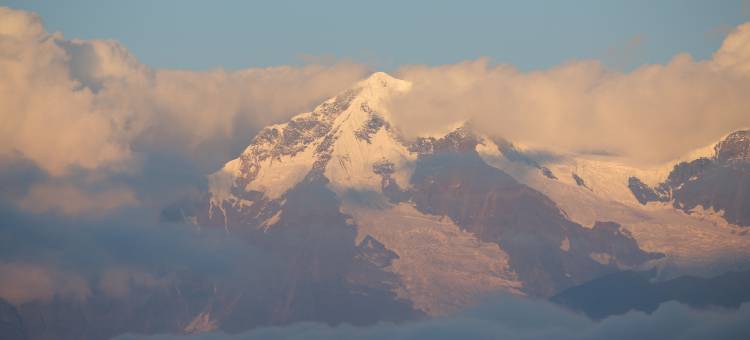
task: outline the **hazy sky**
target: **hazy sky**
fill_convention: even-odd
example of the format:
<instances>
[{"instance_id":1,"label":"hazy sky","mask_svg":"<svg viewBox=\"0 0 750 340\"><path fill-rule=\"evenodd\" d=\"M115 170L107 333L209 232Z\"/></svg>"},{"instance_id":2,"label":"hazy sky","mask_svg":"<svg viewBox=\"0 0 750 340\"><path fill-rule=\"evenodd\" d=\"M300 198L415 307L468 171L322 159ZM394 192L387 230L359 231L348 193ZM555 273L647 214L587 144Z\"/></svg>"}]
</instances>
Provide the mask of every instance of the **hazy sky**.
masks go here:
<instances>
[{"instance_id":1,"label":"hazy sky","mask_svg":"<svg viewBox=\"0 0 750 340\"><path fill-rule=\"evenodd\" d=\"M462 7L446 1L385 1L367 2L345 1L269 1L264 3L249 1L95 1L76 0L58 1L0 0L1 5L34 11L43 18L48 31L62 31L68 39L114 39L125 45L141 62L152 67L202 70L219 67L230 69L303 63L310 56L317 58L347 58L388 71L405 64L439 65L487 56L494 62L512 64L523 70L548 68L570 59L600 59L612 67L630 69L645 63L665 63L678 53L687 52L697 59L707 59L720 45L723 37L729 29L750 18L750 6L747 0L695 1L509 1L462 1Z\"/></svg>"}]
</instances>

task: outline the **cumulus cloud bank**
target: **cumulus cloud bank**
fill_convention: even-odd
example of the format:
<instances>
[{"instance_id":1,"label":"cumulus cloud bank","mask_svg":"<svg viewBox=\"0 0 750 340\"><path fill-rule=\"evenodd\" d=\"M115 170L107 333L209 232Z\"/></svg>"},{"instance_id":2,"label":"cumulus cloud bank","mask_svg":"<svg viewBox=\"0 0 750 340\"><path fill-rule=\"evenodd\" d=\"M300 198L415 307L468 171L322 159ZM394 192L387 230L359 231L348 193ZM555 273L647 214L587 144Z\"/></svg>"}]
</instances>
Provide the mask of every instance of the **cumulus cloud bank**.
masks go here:
<instances>
[{"instance_id":1,"label":"cumulus cloud bank","mask_svg":"<svg viewBox=\"0 0 750 340\"><path fill-rule=\"evenodd\" d=\"M188 271L194 275L206 278L220 284L257 287L259 278L271 277L269 270L278 264L275 258L238 238L218 232L200 230L183 224L161 224L151 221L152 216L142 209L129 209L118 214L113 213L91 221L84 221L74 216L62 216L14 211L3 205L0 210L0 298L20 306L26 303L57 299L81 301L104 296L119 299L127 299L133 291L168 289L179 283L175 275Z\"/></svg>"},{"instance_id":2,"label":"cumulus cloud bank","mask_svg":"<svg viewBox=\"0 0 750 340\"><path fill-rule=\"evenodd\" d=\"M486 59L436 67L408 66L399 70L398 77L414 82L413 91L391 102L397 124L409 136L444 132L445 127L469 121L487 133L532 146L571 152L607 151L639 164L654 164L673 160L695 149L713 143L729 132L750 125L750 108L747 97L750 92L750 22L740 26L730 33L711 60L696 61L686 54L677 55L665 65L646 65L627 73L609 69L598 61L574 61L547 70L522 72L509 65L492 65Z\"/></svg>"},{"instance_id":3,"label":"cumulus cloud bank","mask_svg":"<svg viewBox=\"0 0 750 340\"><path fill-rule=\"evenodd\" d=\"M297 324L285 327L263 328L237 335L217 334L206 334L184 337L163 335L150 337L127 335L115 338L121 340L141 339L158 340L190 339L194 340L313 339L500 339L523 339L527 340L558 339L562 340L573 339L649 340L666 339L746 339L750 334L750 327L746 321L750 315L750 305L746 304L735 311L715 310L698 311L676 303L666 303L651 315L635 312L609 318L599 322L594 322L544 301L538 301L516 297L506 296L456 316L447 317L397 325L383 324L370 327L356 327L345 325L335 327L312 323Z\"/></svg>"},{"instance_id":4,"label":"cumulus cloud bank","mask_svg":"<svg viewBox=\"0 0 750 340\"><path fill-rule=\"evenodd\" d=\"M117 41L65 39L61 33L48 33L37 15L0 7L0 119L0 166L27 161L45 174L13 193L12 202L31 212L51 211L67 215L101 214L131 205L152 203L155 195L174 197L164 193L189 186L236 155L260 128L308 109L364 77L369 69L364 65L346 62L225 71L220 69L203 72L155 69L142 64ZM442 132L465 121L471 121L484 132L530 146L569 152L591 152L616 154L633 163L648 165L669 161L715 141L735 129L750 126L746 93L750 93L750 23L736 27L710 61L694 61L688 54L678 55L665 65L647 65L626 73L608 68L598 61L573 61L544 71L522 72L509 65L493 65L486 59L435 67L414 65L400 68L396 76L413 81L413 92L393 100L394 124L409 137ZM157 184L159 191L146 192L145 188ZM172 172L172 180L165 180L165 172Z\"/></svg>"},{"instance_id":5,"label":"cumulus cloud bank","mask_svg":"<svg viewBox=\"0 0 750 340\"><path fill-rule=\"evenodd\" d=\"M204 173L216 168L245 145L259 128L308 109L362 78L368 70L362 65L346 62L325 65L287 66L232 71L216 70L204 72L153 69L142 64L119 43L105 40L67 40L59 33L48 33L36 14L6 8L0 8L0 136L0 159L28 159L52 178L79 177L65 188L50 182L30 190L30 196L22 200L22 206L40 209L45 207L65 213L96 211L119 203L128 204L136 199L135 194L122 192L125 187L101 188L91 198L84 195L93 182L101 182L116 174L132 174L142 170L143 160L151 154L164 153L183 158ZM70 199L82 198L77 202L59 206L52 204L25 204L37 200L40 193L62 194L73 193ZM103 198L106 203L95 203Z\"/></svg>"}]
</instances>

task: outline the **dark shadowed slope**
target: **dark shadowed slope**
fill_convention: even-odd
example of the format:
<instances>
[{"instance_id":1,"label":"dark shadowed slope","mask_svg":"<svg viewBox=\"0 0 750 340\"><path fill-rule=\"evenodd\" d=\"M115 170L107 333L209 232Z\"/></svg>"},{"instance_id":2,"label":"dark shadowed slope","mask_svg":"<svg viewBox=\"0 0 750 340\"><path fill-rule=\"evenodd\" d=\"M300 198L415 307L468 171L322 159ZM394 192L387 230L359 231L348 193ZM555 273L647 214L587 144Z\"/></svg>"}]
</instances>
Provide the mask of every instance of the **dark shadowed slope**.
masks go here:
<instances>
[{"instance_id":1,"label":"dark shadowed slope","mask_svg":"<svg viewBox=\"0 0 750 340\"><path fill-rule=\"evenodd\" d=\"M730 272L711 278L704 278L689 276L684 276L662 282L652 282L653 271L646 272L624 271L605 276L566 290L550 299L554 302L584 313L592 318L600 319L634 310L650 313L654 311L664 302L675 301L694 307L703 307L716 306L736 308L746 301L750 301L750 271Z\"/></svg>"},{"instance_id":2,"label":"dark shadowed slope","mask_svg":"<svg viewBox=\"0 0 750 340\"><path fill-rule=\"evenodd\" d=\"M548 296L572 285L624 267L635 266L662 255L642 251L634 240L614 222L599 222L591 229L570 221L554 202L541 193L518 182L506 173L485 163L476 152L477 138L468 130L460 129L440 139L421 139L412 148L420 153L415 172L411 179L411 186L397 197L393 195L394 190L384 186L384 191L401 200L408 198L419 210L429 214L448 216L462 228L477 235L481 240L496 243L509 254L511 265L524 283L524 291L533 295Z\"/></svg>"}]
</instances>

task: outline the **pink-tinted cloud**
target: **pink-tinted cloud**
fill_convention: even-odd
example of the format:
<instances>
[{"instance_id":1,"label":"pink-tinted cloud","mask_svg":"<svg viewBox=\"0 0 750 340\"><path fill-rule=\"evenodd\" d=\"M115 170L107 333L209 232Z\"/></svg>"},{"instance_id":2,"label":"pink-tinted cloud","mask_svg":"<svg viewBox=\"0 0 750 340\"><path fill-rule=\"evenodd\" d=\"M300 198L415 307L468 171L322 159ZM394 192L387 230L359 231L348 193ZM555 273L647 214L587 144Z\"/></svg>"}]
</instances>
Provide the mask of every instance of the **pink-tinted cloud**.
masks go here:
<instances>
[{"instance_id":1,"label":"pink-tinted cloud","mask_svg":"<svg viewBox=\"0 0 750 340\"><path fill-rule=\"evenodd\" d=\"M106 182L112 175L138 173L144 155L150 152L174 154L190 159L201 169L212 169L231 157L238 145L245 144L259 128L310 108L322 100L337 93L365 75L367 68L359 64L341 62L324 65L285 66L227 71L219 69L205 72L154 69L142 64L120 43L108 40L67 40L59 33L47 33L37 14L0 7L0 150L0 158L26 158L55 178L89 176L84 182ZM21 202L22 206L38 211L44 206L68 214L76 214L102 208L109 209L112 202L128 204L134 200L123 189L87 194L86 189L70 181L66 188L34 187ZM58 194L71 193L66 202L58 201L60 194L44 200L40 192ZM36 207L28 202L46 203Z\"/></svg>"},{"instance_id":2,"label":"pink-tinted cloud","mask_svg":"<svg viewBox=\"0 0 750 340\"><path fill-rule=\"evenodd\" d=\"M533 146L571 152L602 149L619 154L627 161L642 164L652 164L673 160L692 150L714 142L729 132L750 125L750 108L747 97L750 87L750 24L743 24L730 34L712 60L696 61L686 54L677 55L665 65L647 65L626 73L610 69L595 61L580 61L564 64L551 69L524 73L508 65L492 65L486 59L436 67L408 66L399 70L399 76L413 82L413 91L393 101L392 110L397 113L395 123L409 136L434 133L465 121L471 121L484 132Z\"/></svg>"}]
</instances>

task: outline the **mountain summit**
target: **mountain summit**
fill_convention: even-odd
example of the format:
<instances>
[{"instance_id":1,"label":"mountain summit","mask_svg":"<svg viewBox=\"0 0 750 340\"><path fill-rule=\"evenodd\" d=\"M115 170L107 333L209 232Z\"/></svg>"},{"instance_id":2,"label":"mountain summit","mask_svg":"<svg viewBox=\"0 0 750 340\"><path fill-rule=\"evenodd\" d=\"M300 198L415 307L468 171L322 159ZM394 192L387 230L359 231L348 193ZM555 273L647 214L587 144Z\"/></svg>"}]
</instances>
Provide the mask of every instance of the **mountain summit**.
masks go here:
<instances>
[{"instance_id":1,"label":"mountain summit","mask_svg":"<svg viewBox=\"0 0 750 340\"><path fill-rule=\"evenodd\" d=\"M543 297L621 268L633 268L662 255L641 250L635 240L615 222L599 222L588 228L569 220L562 210L544 194L519 182L505 172L486 163L477 151L478 146L498 148L492 141L464 126L440 138L424 137L410 143L401 138L385 103L391 96L409 91L411 84L377 72L355 86L326 101L312 111L295 116L285 123L269 126L260 131L241 155L209 177L209 192L193 220L200 225L217 227L288 259L289 274L280 286L290 298L278 308L281 320L320 318L333 312L314 302L299 310L296 300L308 296L339 300L346 296L347 303L367 308L372 312L358 317L377 319L389 313L441 314L469 304L482 295L500 290Z\"/></svg>"},{"instance_id":2,"label":"mountain summit","mask_svg":"<svg viewBox=\"0 0 750 340\"><path fill-rule=\"evenodd\" d=\"M715 154L714 159L721 163L734 162L750 162L750 130L741 130L730 134L723 140L716 144L715 149Z\"/></svg>"}]
</instances>

